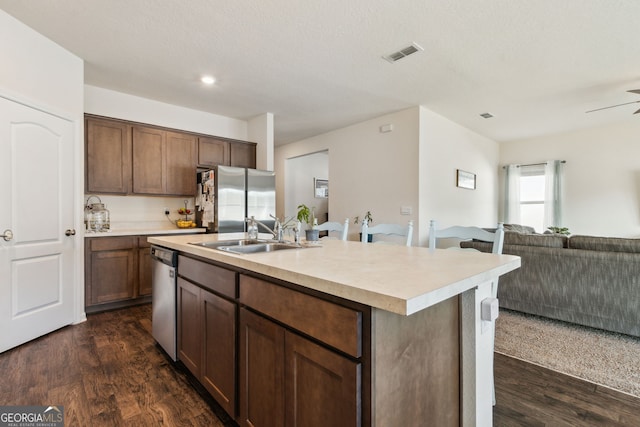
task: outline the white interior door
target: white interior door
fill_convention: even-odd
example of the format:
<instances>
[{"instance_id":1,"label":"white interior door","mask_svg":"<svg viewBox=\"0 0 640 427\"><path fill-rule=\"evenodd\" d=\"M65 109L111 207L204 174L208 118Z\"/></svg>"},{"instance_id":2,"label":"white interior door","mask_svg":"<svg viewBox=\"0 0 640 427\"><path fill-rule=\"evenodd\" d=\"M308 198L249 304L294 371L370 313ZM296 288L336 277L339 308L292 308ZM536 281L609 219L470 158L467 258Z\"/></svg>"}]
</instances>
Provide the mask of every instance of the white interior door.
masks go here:
<instances>
[{"instance_id":1,"label":"white interior door","mask_svg":"<svg viewBox=\"0 0 640 427\"><path fill-rule=\"evenodd\" d=\"M76 236L67 234L74 234L74 126L72 122L33 108L0 97L0 353L73 322L74 295L75 287L73 260Z\"/></svg>"}]
</instances>

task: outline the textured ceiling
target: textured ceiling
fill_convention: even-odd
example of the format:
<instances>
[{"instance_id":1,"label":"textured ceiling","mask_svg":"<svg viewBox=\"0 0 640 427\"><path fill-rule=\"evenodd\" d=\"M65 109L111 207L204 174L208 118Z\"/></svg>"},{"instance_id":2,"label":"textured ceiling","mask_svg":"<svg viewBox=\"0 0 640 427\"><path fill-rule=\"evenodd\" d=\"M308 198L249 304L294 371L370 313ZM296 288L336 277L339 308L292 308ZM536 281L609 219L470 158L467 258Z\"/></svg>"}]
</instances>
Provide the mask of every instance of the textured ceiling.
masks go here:
<instances>
[{"instance_id":1,"label":"textured ceiling","mask_svg":"<svg viewBox=\"0 0 640 427\"><path fill-rule=\"evenodd\" d=\"M263 1L249 0L54 0L0 0L0 8L85 60L85 83L243 120L267 112L274 112L276 146L419 104L496 141L508 141L617 121L639 119L631 114L640 107L638 103L586 114L588 110L640 99L626 90L640 89L640 38L638 31L640 0L406 0L393 2L386 0ZM425 50L392 64L380 58L413 42ZM212 87L204 87L199 81L200 74L213 74L218 82ZM491 112L495 118L481 119L482 112Z\"/></svg>"}]
</instances>

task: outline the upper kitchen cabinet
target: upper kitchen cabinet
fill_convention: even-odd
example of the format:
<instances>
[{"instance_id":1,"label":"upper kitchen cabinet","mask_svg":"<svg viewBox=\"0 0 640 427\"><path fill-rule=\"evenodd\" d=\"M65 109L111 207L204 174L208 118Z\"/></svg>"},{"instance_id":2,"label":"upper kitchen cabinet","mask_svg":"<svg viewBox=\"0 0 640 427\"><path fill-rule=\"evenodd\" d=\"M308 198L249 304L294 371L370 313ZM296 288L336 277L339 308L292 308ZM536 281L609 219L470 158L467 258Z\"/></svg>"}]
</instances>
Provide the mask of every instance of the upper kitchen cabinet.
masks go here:
<instances>
[{"instance_id":1,"label":"upper kitchen cabinet","mask_svg":"<svg viewBox=\"0 0 640 427\"><path fill-rule=\"evenodd\" d=\"M230 161L229 142L224 140L204 137L200 137L198 140L198 166L211 167L218 165L223 165L230 166Z\"/></svg>"},{"instance_id":2,"label":"upper kitchen cabinet","mask_svg":"<svg viewBox=\"0 0 640 427\"><path fill-rule=\"evenodd\" d=\"M132 159L133 193L141 194L190 196L194 195L196 184L196 137L190 134L165 131L157 128L138 126L133 126L132 133Z\"/></svg>"},{"instance_id":3,"label":"upper kitchen cabinet","mask_svg":"<svg viewBox=\"0 0 640 427\"><path fill-rule=\"evenodd\" d=\"M256 168L256 143L251 143L238 142L236 143L230 143L230 165L239 167Z\"/></svg>"},{"instance_id":4,"label":"upper kitchen cabinet","mask_svg":"<svg viewBox=\"0 0 640 427\"><path fill-rule=\"evenodd\" d=\"M118 119L114 119L86 114L85 119L85 192L97 194L133 194L163 196L194 196L196 189L196 171L198 166L208 168L221 165L256 168L256 143L248 142L178 130Z\"/></svg>"},{"instance_id":5,"label":"upper kitchen cabinet","mask_svg":"<svg viewBox=\"0 0 640 427\"><path fill-rule=\"evenodd\" d=\"M200 137L198 140L198 165L202 167L211 167L219 165L254 168L256 167L256 144L242 141L227 140L218 138Z\"/></svg>"},{"instance_id":6,"label":"upper kitchen cabinet","mask_svg":"<svg viewBox=\"0 0 640 427\"><path fill-rule=\"evenodd\" d=\"M86 170L85 189L87 193L103 193L126 194L131 191L131 126L123 122L90 118L85 119L85 140Z\"/></svg>"}]
</instances>

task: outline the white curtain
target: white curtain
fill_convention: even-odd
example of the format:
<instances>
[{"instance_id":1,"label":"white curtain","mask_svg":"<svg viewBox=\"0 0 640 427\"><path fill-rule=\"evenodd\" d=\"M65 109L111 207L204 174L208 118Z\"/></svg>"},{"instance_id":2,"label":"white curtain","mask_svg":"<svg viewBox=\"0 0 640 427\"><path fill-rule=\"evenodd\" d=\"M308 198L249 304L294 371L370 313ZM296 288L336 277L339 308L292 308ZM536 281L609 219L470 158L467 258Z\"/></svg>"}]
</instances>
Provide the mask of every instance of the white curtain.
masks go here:
<instances>
[{"instance_id":1,"label":"white curtain","mask_svg":"<svg viewBox=\"0 0 640 427\"><path fill-rule=\"evenodd\" d=\"M520 178L521 174L519 165L507 165L505 168L506 173L505 180L505 204L504 209L505 215L504 222L510 224L520 224Z\"/></svg>"},{"instance_id":2,"label":"white curtain","mask_svg":"<svg viewBox=\"0 0 640 427\"><path fill-rule=\"evenodd\" d=\"M562 207L563 173L563 168L564 162L559 160L555 160L546 162L545 169L545 201L544 224L545 229L552 226L559 227L563 227Z\"/></svg>"}]
</instances>

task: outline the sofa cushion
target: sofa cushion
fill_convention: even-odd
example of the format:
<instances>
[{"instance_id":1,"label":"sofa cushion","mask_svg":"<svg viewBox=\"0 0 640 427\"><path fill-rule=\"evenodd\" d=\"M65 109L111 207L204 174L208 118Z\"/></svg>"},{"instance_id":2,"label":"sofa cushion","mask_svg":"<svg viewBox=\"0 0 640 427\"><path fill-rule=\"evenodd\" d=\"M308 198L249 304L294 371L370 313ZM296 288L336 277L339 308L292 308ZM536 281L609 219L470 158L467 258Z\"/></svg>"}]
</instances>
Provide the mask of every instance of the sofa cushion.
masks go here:
<instances>
[{"instance_id":1,"label":"sofa cushion","mask_svg":"<svg viewBox=\"0 0 640 427\"><path fill-rule=\"evenodd\" d=\"M516 224L504 224L504 228L505 232L507 231L511 231L519 233L528 234L534 234L536 230L532 227Z\"/></svg>"},{"instance_id":2,"label":"sofa cushion","mask_svg":"<svg viewBox=\"0 0 640 427\"><path fill-rule=\"evenodd\" d=\"M573 249L577 249L597 251L619 252L636 253L640 253L640 239L614 238L606 237L575 235L569 239L569 247Z\"/></svg>"},{"instance_id":3,"label":"sofa cushion","mask_svg":"<svg viewBox=\"0 0 640 427\"><path fill-rule=\"evenodd\" d=\"M509 231L510 232L505 232L504 245L512 245L531 246L548 247L563 248L567 247L567 243L568 239L567 236L555 234L525 234Z\"/></svg>"}]
</instances>

